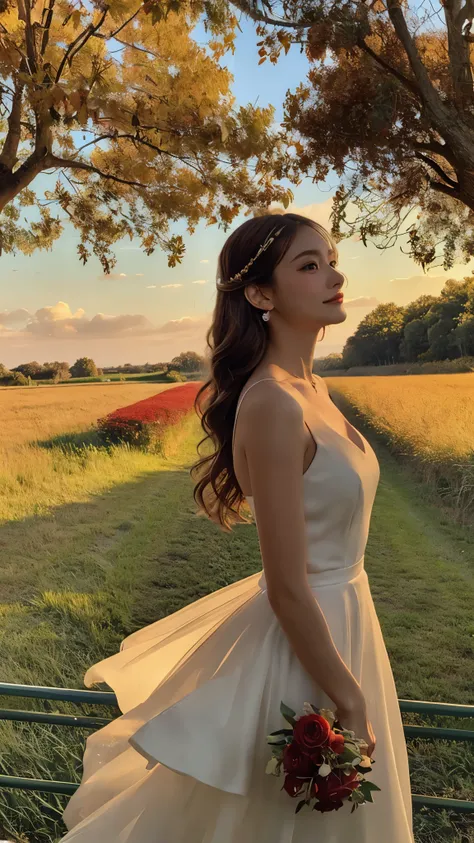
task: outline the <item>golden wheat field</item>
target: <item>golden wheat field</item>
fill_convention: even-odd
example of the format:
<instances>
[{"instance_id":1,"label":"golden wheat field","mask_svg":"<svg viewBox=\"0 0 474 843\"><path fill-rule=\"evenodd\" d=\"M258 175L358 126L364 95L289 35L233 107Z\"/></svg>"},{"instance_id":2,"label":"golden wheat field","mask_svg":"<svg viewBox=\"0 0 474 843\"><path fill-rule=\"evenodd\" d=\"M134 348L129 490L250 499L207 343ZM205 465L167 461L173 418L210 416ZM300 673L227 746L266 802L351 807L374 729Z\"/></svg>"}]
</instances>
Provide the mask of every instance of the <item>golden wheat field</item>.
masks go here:
<instances>
[{"instance_id":1,"label":"golden wheat field","mask_svg":"<svg viewBox=\"0 0 474 843\"><path fill-rule=\"evenodd\" d=\"M474 373L413 375L382 377L347 377L327 378L328 388L341 393L368 422L389 441L409 446L410 453L428 456L467 456L474 453Z\"/></svg>"},{"instance_id":2,"label":"golden wheat field","mask_svg":"<svg viewBox=\"0 0 474 843\"><path fill-rule=\"evenodd\" d=\"M0 447L5 448L38 440L45 440L53 436L73 431L78 432L88 429L100 417L120 407L139 401L170 387L170 384L152 383L141 384L136 382L128 384L121 382L108 384L63 385L27 388L9 387L0 390Z\"/></svg>"},{"instance_id":3,"label":"golden wheat field","mask_svg":"<svg viewBox=\"0 0 474 843\"><path fill-rule=\"evenodd\" d=\"M144 471L153 470L154 460L151 455L124 449L113 458L96 444L94 428L98 418L113 410L175 386L156 383L116 383L24 388L7 388L0 391L0 411L2 422L0 436L0 521L20 519L53 511L54 507L83 500ZM356 412L356 419L368 424L396 452L407 455L427 486L437 486L441 482L464 510L471 512L474 501L471 493L474 452L474 373L327 378L328 388Z\"/></svg>"}]
</instances>

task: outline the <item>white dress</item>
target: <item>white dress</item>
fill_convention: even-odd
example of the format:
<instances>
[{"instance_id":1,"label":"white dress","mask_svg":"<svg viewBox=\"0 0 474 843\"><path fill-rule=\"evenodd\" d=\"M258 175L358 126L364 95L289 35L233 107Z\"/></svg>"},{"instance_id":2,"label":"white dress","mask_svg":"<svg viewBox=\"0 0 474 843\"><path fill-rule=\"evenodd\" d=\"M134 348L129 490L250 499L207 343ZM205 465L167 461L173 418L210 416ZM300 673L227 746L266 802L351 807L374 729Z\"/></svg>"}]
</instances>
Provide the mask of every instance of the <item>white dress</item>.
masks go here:
<instances>
[{"instance_id":1,"label":"white dress","mask_svg":"<svg viewBox=\"0 0 474 843\"><path fill-rule=\"evenodd\" d=\"M119 652L90 667L83 678L86 688L103 681L115 692L122 715L87 738L81 783L62 815L68 831L60 843L347 843L414 843L408 756L394 679L363 563L371 513L380 475L378 460L368 441L351 425L346 426L361 444L337 432L325 419L339 412L330 401L323 379L319 405L311 408L305 421L317 444L316 456L303 476L308 555L308 582L324 614L339 653L362 687L377 742L372 771L365 775L382 789L373 793L373 801L351 812L352 803L345 802L339 810L321 813L305 807L295 815L298 800L282 790L283 778L264 773L271 751L265 740L268 733L287 726L280 712L281 699L299 714L305 701L334 709L333 703L302 667L269 603L262 571L224 587L137 631L123 640ZM244 396L258 381L242 392L237 411Z\"/></svg>"}]
</instances>

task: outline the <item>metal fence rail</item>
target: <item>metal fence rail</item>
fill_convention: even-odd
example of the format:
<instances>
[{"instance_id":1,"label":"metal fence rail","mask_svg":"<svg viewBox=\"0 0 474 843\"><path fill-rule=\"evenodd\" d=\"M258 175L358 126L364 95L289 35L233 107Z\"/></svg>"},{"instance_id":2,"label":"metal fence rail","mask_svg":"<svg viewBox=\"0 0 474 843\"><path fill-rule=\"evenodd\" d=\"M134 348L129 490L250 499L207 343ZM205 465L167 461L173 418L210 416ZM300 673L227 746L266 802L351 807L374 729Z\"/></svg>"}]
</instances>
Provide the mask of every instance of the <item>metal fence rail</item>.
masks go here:
<instances>
[{"instance_id":1,"label":"metal fence rail","mask_svg":"<svg viewBox=\"0 0 474 843\"><path fill-rule=\"evenodd\" d=\"M0 683L0 695L16 696L70 702L81 704L86 703L118 707L116 695L112 692ZM8 709L0 709L0 719L6 720L43 723L64 726L73 726L98 730L116 718L105 718L93 716L71 715L50 712L36 712ZM474 705L461 705L437 702L399 699L400 712L474 718ZM0 775L0 788L10 788L71 795L79 788L79 783L37 779ZM405 738L439 739L474 742L474 731L462 729L404 725ZM461 813L474 813L474 802L412 793L412 803L415 810L424 807L435 809L445 809Z\"/></svg>"}]
</instances>

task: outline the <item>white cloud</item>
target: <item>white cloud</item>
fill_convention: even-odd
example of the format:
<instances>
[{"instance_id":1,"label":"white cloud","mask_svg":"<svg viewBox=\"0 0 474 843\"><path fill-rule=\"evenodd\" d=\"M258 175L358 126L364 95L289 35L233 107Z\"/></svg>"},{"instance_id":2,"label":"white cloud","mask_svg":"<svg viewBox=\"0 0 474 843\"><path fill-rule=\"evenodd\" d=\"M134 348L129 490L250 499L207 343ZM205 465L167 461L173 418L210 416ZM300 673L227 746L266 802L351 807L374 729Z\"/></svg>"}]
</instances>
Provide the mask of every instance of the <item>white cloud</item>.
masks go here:
<instances>
[{"instance_id":1,"label":"white cloud","mask_svg":"<svg viewBox=\"0 0 474 843\"><path fill-rule=\"evenodd\" d=\"M145 288L148 289L156 289L156 286L158 285L149 285Z\"/></svg>"},{"instance_id":2,"label":"white cloud","mask_svg":"<svg viewBox=\"0 0 474 843\"><path fill-rule=\"evenodd\" d=\"M20 308L10 312L6 311L0 312L0 326L4 326L23 323L30 317L30 313L26 309Z\"/></svg>"},{"instance_id":3,"label":"white cloud","mask_svg":"<svg viewBox=\"0 0 474 843\"><path fill-rule=\"evenodd\" d=\"M344 299L343 305L344 307L353 308L363 307L364 308L375 308L380 302L376 297L372 296L362 296L352 299Z\"/></svg>"},{"instance_id":4,"label":"white cloud","mask_svg":"<svg viewBox=\"0 0 474 843\"><path fill-rule=\"evenodd\" d=\"M30 343L35 340L82 339L100 339L154 337L157 341L160 335L180 333L195 334L200 337L209 325L211 314L194 318L187 316L167 322L157 327L142 314L129 314L111 315L99 313L91 318L87 317L84 309L78 308L74 313L66 302L60 301L54 305L41 308L32 315L26 310L22 309L1 314L0 327L0 334L3 340L15 341L26 340ZM8 329L6 324L18 324L17 329Z\"/></svg>"},{"instance_id":5,"label":"white cloud","mask_svg":"<svg viewBox=\"0 0 474 843\"><path fill-rule=\"evenodd\" d=\"M181 317L180 319L170 320L157 329L157 333L161 334L166 333L189 332L198 328L202 328L208 325L210 320L210 316L206 315L198 318L187 317Z\"/></svg>"},{"instance_id":6,"label":"white cloud","mask_svg":"<svg viewBox=\"0 0 474 843\"><path fill-rule=\"evenodd\" d=\"M203 259L199 262L201 263L205 263L205 264L209 263L209 259Z\"/></svg>"},{"instance_id":7,"label":"white cloud","mask_svg":"<svg viewBox=\"0 0 474 843\"><path fill-rule=\"evenodd\" d=\"M144 275L144 273L136 273L134 274L138 277L143 277Z\"/></svg>"},{"instance_id":8,"label":"white cloud","mask_svg":"<svg viewBox=\"0 0 474 843\"><path fill-rule=\"evenodd\" d=\"M194 284L205 284L209 282L206 280L198 280L191 282Z\"/></svg>"},{"instance_id":9,"label":"white cloud","mask_svg":"<svg viewBox=\"0 0 474 843\"><path fill-rule=\"evenodd\" d=\"M99 280L108 281L112 281L119 280L128 276L124 273L116 273L113 272L108 275L104 273L105 274L98 275L97 278Z\"/></svg>"},{"instance_id":10,"label":"white cloud","mask_svg":"<svg viewBox=\"0 0 474 843\"><path fill-rule=\"evenodd\" d=\"M405 305L414 301L422 295L428 295L439 296L448 278L453 277L455 273L449 272L443 275L417 275L393 278L388 281L390 286L387 292L388 296L392 296L395 301L400 305Z\"/></svg>"},{"instance_id":11,"label":"white cloud","mask_svg":"<svg viewBox=\"0 0 474 843\"><path fill-rule=\"evenodd\" d=\"M181 287L184 285L180 283L175 283L177 284L171 284L161 285L161 288L165 289L168 288L176 288Z\"/></svg>"},{"instance_id":12,"label":"white cloud","mask_svg":"<svg viewBox=\"0 0 474 843\"><path fill-rule=\"evenodd\" d=\"M284 213L294 213L303 215L317 222L329 230L331 224L330 221L330 214L332 210L333 202L332 196L330 196L322 202L308 204L310 205L302 206L290 205L286 210L279 205L272 210Z\"/></svg>"}]
</instances>

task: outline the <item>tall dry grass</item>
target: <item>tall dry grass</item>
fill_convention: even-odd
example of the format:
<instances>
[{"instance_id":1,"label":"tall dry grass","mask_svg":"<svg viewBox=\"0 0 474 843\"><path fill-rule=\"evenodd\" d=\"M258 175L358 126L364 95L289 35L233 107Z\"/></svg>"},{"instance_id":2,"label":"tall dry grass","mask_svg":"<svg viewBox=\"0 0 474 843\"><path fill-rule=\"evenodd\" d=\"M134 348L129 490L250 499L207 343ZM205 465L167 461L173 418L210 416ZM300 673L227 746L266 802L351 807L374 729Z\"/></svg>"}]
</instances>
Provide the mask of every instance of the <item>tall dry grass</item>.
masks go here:
<instances>
[{"instance_id":1,"label":"tall dry grass","mask_svg":"<svg viewBox=\"0 0 474 843\"><path fill-rule=\"evenodd\" d=\"M384 377L327 377L328 386L341 410L353 413L355 418L383 441L395 455L415 469L420 480L449 506L460 523L471 523L474 519L474 373L455 374L409 375Z\"/></svg>"}]
</instances>

